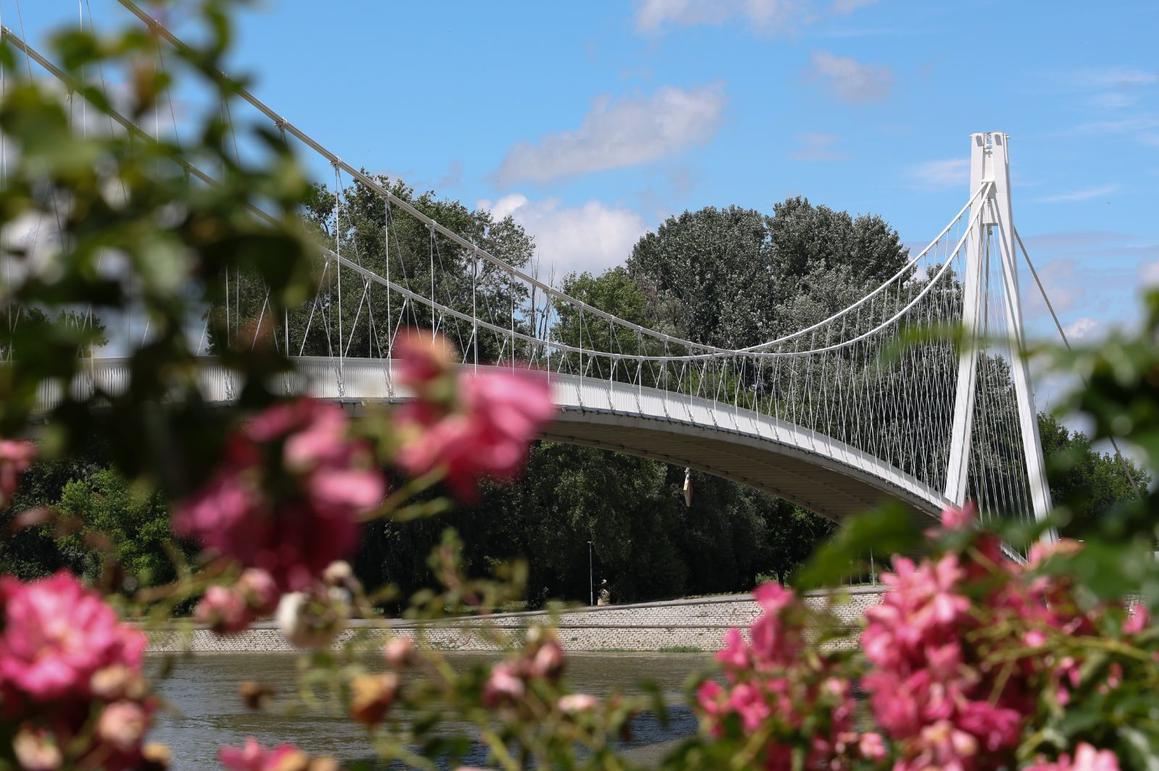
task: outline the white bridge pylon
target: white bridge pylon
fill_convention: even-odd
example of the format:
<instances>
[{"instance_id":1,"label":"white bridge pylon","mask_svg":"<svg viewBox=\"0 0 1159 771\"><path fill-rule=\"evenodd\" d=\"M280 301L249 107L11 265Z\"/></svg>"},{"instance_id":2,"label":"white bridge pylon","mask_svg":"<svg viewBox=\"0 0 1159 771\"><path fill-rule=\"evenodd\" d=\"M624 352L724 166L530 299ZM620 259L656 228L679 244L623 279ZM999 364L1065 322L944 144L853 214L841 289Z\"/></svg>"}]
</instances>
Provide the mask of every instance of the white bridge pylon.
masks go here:
<instances>
[{"instance_id":1,"label":"white bridge pylon","mask_svg":"<svg viewBox=\"0 0 1159 771\"><path fill-rule=\"evenodd\" d=\"M1046 478L1033 391L1025 355L1022 310L1015 250L1008 147L1009 136L1000 132L971 134L970 186L972 192L985 191L983 195L973 197L972 218L978 216L979 221L968 241L962 324L966 344L960 353L945 496L957 505L966 503L974 422L977 401L979 356L985 332L982 301L987 294L991 277L987 249L996 239L999 249L1002 281L1006 299L1002 310L1007 322L1006 342L1017 406L1018 424L1033 514L1040 521L1051 510L1051 497Z\"/></svg>"},{"instance_id":2,"label":"white bridge pylon","mask_svg":"<svg viewBox=\"0 0 1159 771\"><path fill-rule=\"evenodd\" d=\"M931 516L950 503L976 500L984 517L1043 518L1050 507L1029 372L1023 356L1023 321L1017 274L1007 135L997 132L971 135L971 188L966 203L926 246L887 277L863 278L851 272L830 308L813 303L799 311L798 330L746 348L724 348L695 341L696 330L659 331L628 321L568 294L524 269L527 254L507 254L508 242L491 232L460 233L434 219L403 193L353 167L242 87L234 125L263 120L335 168L335 204L316 295L306 307L270 317L269 292L242 273L226 287L224 306L208 311L225 319L226 339L203 333L195 349L206 358L197 376L210 400L229 401L240 384L212 358L219 345L255 344L260 330L297 363L299 371L283 388L358 405L407 398L393 383L393 345L400 330L411 325L441 332L458 345L466 368L534 366L548 372L561 413L547 438L638 454L716 474L774 493L836 520L889 499ZM124 387L130 370L123 361L94 359L84 382L66 384L73 395L89 389L113 393ZM85 94L44 56L4 28L13 46L76 93ZM119 0L170 45L184 44L129 0ZM148 137L147 131L105 106L111 129ZM353 212L350 207L378 198L381 208ZM58 400L59 388L41 393L46 408ZM211 174L190 168L195 178L214 185Z\"/></svg>"}]
</instances>

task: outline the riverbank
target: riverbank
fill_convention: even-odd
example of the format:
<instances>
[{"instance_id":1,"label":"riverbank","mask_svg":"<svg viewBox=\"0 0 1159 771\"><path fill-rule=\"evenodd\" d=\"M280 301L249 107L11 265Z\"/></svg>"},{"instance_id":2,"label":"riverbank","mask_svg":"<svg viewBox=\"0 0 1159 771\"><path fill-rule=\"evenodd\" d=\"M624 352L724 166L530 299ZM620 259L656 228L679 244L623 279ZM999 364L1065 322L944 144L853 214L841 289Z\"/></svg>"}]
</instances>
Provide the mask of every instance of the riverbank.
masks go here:
<instances>
[{"instance_id":1,"label":"riverbank","mask_svg":"<svg viewBox=\"0 0 1159 771\"><path fill-rule=\"evenodd\" d=\"M719 649L726 629L750 625L761 610L749 594L622 605L569 608L559 614L556 621L563 647L570 652L711 652ZM486 630L515 634L530 626L551 620L545 612L497 613L483 620L473 616L420 623L402 620L355 620L337 641L340 645L355 635L385 639L392 636L422 637L424 644L443 651L486 652L503 648ZM290 652L295 651L272 622L260 622L238 635L219 636L204 628L180 627L149 632L149 652L158 654L188 651L197 654L229 654ZM851 628L857 625L867 608L879 602L881 586L855 586L839 592L806 592L805 601L815 607L830 606L837 617Z\"/></svg>"}]
</instances>

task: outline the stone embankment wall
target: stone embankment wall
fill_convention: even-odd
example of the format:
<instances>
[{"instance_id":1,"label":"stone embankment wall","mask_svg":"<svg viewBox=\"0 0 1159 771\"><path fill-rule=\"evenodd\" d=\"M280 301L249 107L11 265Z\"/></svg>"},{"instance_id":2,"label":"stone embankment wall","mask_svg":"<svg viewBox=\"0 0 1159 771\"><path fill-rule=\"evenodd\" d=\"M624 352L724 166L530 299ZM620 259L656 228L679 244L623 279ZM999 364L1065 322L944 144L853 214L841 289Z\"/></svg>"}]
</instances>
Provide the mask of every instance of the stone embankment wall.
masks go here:
<instances>
[{"instance_id":1,"label":"stone embankment wall","mask_svg":"<svg viewBox=\"0 0 1159 771\"><path fill-rule=\"evenodd\" d=\"M557 621L561 642L567 651L718 651L727 628L749 626L761 610L749 595L728 596L589 608L570 609L560 614ZM484 622L477 618L440 620L419 626L407 621L355 621L339 640L339 644L356 634L384 640L392 635L421 636L426 644L442 650L491 651L502 646L491 635L479 633L484 625L507 634L517 634L529 626L549 620L545 612L494 614ZM195 653L243 653L290 652L294 650L271 623L260 623L240 634L222 637L203 629L150 632L151 653L177 652L188 649ZM851 587L836 595L819 592L806 594L806 601L817 608L830 604L837 618L852 627L860 620L866 608L879 602L881 587Z\"/></svg>"}]
</instances>

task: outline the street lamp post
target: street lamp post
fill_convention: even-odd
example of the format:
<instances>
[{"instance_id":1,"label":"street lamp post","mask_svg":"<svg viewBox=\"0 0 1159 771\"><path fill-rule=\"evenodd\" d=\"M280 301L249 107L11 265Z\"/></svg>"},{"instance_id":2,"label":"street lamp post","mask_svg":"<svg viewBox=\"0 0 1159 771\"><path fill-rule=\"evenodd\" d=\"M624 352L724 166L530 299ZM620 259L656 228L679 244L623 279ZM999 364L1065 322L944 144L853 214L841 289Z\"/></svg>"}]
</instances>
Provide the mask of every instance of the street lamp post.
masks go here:
<instances>
[{"instance_id":1,"label":"street lamp post","mask_svg":"<svg viewBox=\"0 0 1159 771\"><path fill-rule=\"evenodd\" d=\"M594 580L592 554L592 541L588 539L587 543L589 547L589 606L594 606Z\"/></svg>"}]
</instances>

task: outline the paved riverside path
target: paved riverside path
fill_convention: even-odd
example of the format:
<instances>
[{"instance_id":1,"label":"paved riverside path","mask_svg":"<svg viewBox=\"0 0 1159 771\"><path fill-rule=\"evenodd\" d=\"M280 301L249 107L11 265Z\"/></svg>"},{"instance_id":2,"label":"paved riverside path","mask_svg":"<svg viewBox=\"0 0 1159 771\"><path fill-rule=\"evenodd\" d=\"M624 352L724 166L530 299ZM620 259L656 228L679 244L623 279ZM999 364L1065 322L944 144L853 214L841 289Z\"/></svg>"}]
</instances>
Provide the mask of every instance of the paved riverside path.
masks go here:
<instances>
[{"instance_id":1,"label":"paved riverside path","mask_svg":"<svg viewBox=\"0 0 1159 771\"><path fill-rule=\"evenodd\" d=\"M731 627L747 627L761 611L750 595L742 594L611 606L566 608L556 620L561 642L567 651L715 651L721 647L724 634ZM339 644L357 634L384 640L394 635L415 636L421 633L426 644L441 650L492 651L502 647L480 631L485 627L510 634L550 619L548 612L496 613L486 617L461 617L421 623L403 620L355 620L339 639ZM149 653L178 652L187 649L196 654L290 652L295 651L272 622L259 622L241 634L222 637L202 628L191 628L186 634L176 631L150 631ZM843 622L855 627L866 608L879 602L881 586L846 587L833 601L833 611ZM818 608L828 604L833 596L827 592L805 593L806 602Z\"/></svg>"}]
</instances>

